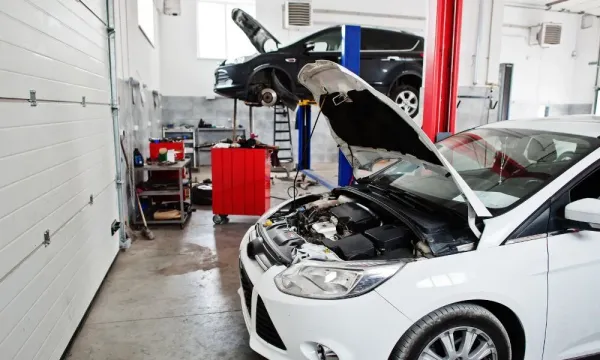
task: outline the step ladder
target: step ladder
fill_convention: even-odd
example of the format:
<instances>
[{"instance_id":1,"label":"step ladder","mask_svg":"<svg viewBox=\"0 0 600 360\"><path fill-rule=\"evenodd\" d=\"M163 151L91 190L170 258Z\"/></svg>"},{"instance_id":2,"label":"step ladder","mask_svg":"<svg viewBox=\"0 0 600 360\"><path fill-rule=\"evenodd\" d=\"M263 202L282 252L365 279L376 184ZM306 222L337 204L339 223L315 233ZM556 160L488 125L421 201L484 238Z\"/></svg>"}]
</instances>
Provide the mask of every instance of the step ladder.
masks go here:
<instances>
[{"instance_id":1,"label":"step ladder","mask_svg":"<svg viewBox=\"0 0 600 360\"><path fill-rule=\"evenodd\" d=\"M274 122L273 145L278 146L279 150L278 156L280 161L282 164L289 163L293 163L292 136L290 118L289 110L283 105L281 103L274 105Z\"/></svg>"}]
</instances>

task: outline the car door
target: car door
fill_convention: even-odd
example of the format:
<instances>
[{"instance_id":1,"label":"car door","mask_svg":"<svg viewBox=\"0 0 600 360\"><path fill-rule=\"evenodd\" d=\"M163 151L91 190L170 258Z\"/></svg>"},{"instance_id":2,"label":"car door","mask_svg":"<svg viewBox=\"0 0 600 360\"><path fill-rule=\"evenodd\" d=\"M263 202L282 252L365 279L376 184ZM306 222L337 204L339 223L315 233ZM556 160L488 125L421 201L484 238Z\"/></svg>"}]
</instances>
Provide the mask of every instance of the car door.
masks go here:
<instances>
[{"instance_id":1,"label":"car door","mask_svg":"<svg viewBox=\"0 0 600 360\"><path fill-rule=\"evenodd\" d=\"M360 76L375 88L381 92L387 94L391 84L404 70L408 62L418 61L422 61L423 43L422 38L415 35L404 32L364 27L361 32L361 67Z\"/></svg>"},{"instance_id":2,"label":"car door","mask_svg":"<svg viewBox=\"0 0 600 360\"><path fill-rule=\"evenodd\" d=\"M549 222L548 250L549 255L548 292L548 312L544 359L585 359L600 355L600 283L597 278L600 274L600 231L583 224L575 224L563 218L565 206L571 202L585 198L600 198L600 156L597 150L589 156L595 156L596 164L562 193L557 194L551 204L551 214Z\"/></svg>"}]
</instances>

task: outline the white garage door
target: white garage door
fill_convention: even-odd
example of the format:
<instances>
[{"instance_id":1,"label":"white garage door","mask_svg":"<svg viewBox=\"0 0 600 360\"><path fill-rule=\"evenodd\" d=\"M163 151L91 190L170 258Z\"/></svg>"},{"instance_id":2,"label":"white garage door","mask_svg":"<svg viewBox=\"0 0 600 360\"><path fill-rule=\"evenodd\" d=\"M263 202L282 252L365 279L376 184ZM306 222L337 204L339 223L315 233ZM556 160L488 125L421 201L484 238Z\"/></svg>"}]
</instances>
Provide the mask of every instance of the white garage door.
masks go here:
<instances>
[{"instance_id":1,"label":"white garage door","mask_svg":"<svg viewBox=\"0 0 600 360\"><path fill-rule=\"evenodd\" d=\"M0 0L0 359L58 359L65 349L115 256L118 250L118 235L111 235L110 224L119 217L115 181L115 164L110 101L110 86L108 44L103 1L45 0ZM29 101L32 90L38 102ZM49 232L49 243L45 244L45 232Z\"/></svg>"}]
</instances>

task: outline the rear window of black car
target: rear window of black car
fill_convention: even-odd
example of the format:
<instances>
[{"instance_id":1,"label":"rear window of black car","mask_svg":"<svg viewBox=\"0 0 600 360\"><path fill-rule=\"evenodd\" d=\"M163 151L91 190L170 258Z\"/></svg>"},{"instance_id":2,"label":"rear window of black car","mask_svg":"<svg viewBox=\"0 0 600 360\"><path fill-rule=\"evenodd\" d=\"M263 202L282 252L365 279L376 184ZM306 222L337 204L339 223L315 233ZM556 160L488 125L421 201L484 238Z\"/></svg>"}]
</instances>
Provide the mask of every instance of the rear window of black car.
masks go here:
<instances>
[{"instance_id":1,"label":"rear window of black car","mask_svg":"<svg viewBox=\"0 0 600 360\"><path fill-rule=\"evenodd\" d=\"M418 36L406 33L380 29L373 29L363 28L361 31L361 50L410 50L419 51L423 49L423 43L422 38L418 37Z\"/></svg>"}]
</instances>

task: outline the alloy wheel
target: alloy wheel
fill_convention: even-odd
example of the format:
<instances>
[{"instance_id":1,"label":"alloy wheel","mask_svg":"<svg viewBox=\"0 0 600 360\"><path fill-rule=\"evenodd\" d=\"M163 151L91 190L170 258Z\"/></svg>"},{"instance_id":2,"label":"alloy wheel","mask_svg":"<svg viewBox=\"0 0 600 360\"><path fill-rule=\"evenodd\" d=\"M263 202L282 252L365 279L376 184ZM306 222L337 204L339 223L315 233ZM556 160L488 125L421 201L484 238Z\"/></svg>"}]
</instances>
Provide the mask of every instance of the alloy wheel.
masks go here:
<instances>
[{"instance_id":1,"label":"alloy wheel","mask_svg":"<svg viewBox=\"0 0 600 360\"><path fill-rule=\"evenodd\" d=\"M495 345L488 334L478 329L471 327L456 327L443 332L435 337L423 350L418 359L421 360L498 360L497 350Z\"/></svg>"},{"instance_id":2,"label":"alloy wheel","mask_svg":"<svg viewBox=\"0 0 600 360\"><path fill-rule=\"evenodd\" d=\"M409 90L404 90L399 92L394 101L411 117L416 114L419 105L419 101L417 95L413 92Z\"/></svg>"}]
</instances>

